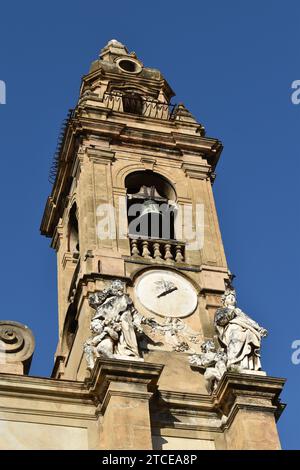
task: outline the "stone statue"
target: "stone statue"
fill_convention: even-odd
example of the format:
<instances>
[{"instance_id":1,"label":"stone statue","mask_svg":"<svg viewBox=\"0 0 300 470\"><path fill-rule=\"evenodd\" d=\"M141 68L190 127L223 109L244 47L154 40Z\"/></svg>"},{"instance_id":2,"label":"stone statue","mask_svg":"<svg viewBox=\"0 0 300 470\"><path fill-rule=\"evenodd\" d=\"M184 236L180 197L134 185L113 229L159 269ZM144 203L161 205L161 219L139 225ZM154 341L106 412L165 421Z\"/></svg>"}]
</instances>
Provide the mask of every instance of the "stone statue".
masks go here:
<instances>
[{"instance_id":1,"label":"stone statue","mask_svg":"<svg viewBox=\"0 0 300 470\"><path fill-rule=\"evenodd\" d=\"M190 364L206 369L204 376L206 380L207 388L210 393L214 391L220 379L227 370L237 372L257 371L261 370L260 353L261 341L267 334L267 330L260 326L237 307L236 294L234 288L228 287L222 297L223 306L216 311L214 322L218 341L221 347L218 350L212 340L207 340L201 346L201 353L190 356Z\"/></svg>"},{"instance_id":2,"label":"stone statue","mask_svg":"<svg viewBox=\"0 0 300 470\"><path fill-rule=\"evenodd\" d=\"M211 340L208 340L201 344L201 354L197 355L197 354L190 356L190 362L191 364L205 369L204 377L206 382L206 386L209 393L212 393L215 389L219 381L227 369L227 356L223 348L216 349L215 343Z\"/></svg>"},{"instance_id":3,"label":"stone statue","mask_svg":"<svg viewBox=\"0 0 300 470\"><path fill-rule=\"evenodd\" d=\"M226 290L222 297L223 307L216 310L215 317L215 326L220 344L226 349L227 357L227 369L240 372L248 370L252 370L257 371L261 369L260 355L261 339L267 335L267 330L261 327L253 320L245 314L242 310L237 307L235 290L230 288Z\"/></svg>"},{"instance_id":4,"label":"stone statue","mask_svg":"<svg viewBox=\"0 0 300 470\"><path fill-rule=\"evenodd\" d=\"M89 300L89 305L97 311L92 319L90 327L92 335L84 344L84 350L89 369L94 368L95 358L101 356L108 358L131 359L140 359L136 335L136 333L142 333L141 326L142 322L146 322L146 319L137 312L129 295L124 292L124 283L119 280L114 280L109 287L99 292L90 295Z\"/></svg>"}]
</instances>

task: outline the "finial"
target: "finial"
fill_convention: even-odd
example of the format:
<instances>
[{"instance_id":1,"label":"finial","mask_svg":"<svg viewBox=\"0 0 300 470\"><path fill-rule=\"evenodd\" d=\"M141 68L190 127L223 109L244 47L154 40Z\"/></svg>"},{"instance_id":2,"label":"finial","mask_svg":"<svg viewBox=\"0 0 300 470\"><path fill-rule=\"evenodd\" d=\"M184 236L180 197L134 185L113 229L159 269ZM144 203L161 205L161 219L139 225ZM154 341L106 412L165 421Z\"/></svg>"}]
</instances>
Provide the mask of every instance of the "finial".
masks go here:
<instances>
[{"instance_id":1,"label":"finial","mask_svg":"<svg viewBox=\"0 0 300 470\"><path fill-rule=\"evenodd\" d=\"M111 45L115 46L116 47L120 47L124 48L125 47L122 43L115 39L111 39L107 44L105 47L107 47Z\"/></svg>"},{"instance_id":2,"label":"finial","mask_svg":"<svg viewBox=\"0 0 300 470\"><path fill-rule=\"evenodd\" d=\"M124 55L128 55L128 51L125 45L122 44L122 43L115 39L111 39L100 52L100 58L103 60L107 61L111 61L112 58L116 56Z\"/></svg>"}]
</instances>

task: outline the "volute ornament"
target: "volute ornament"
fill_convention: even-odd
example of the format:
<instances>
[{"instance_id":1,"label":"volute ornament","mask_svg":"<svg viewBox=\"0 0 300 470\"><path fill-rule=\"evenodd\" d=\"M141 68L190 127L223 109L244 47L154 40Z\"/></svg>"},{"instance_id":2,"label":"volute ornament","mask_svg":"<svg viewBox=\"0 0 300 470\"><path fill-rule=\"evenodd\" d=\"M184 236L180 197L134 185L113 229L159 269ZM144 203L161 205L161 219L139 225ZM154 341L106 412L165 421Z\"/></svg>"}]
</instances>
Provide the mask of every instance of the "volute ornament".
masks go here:
<instances>
[{"instance_id":1,"label":"volute ornament","mask_svg":"<svg viewBox=\"0 0 300 470\"><path fill-rule=\"evenodd\" d=\"M35 346L35 340L32 331L26 326L18 322L3 320L0 323L0 370L23 374L23 373L28 374Z\"/></svg>"}]
</instances>

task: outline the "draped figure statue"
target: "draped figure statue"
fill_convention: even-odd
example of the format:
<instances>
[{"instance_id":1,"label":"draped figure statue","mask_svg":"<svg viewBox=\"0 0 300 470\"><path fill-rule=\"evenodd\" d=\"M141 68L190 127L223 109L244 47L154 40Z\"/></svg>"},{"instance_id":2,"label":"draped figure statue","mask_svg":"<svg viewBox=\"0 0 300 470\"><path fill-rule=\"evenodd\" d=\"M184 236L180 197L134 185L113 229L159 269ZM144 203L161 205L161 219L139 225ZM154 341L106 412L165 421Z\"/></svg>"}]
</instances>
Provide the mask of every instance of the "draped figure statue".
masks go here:
<instances>
[{"instance_id":1,"label":"draped figure statue","mask_svg":"<svg viewBox=\"0 0 300 470\"><path fill-rule=\"evenodd\" d=\"M226 349L227 357L227 369L239 371L248 370L253 370L257 371L261 369L260 353L261 343L261 339L267 335L267 330L263 328L237 307L236 296L235 290L231 289L227 289L222 297L223 307L216 310L215 318L215 326L220 344Z\"/></svg>"},{"instance_id":2,"label":"draped figure statue","mask_svg":"<svg viewBox=\"0 0 300 470\"><path fill-rule=\"evenodd\" d=\"M144 319L136 310L131 299L128 294L124 292L124 285L122 281L118 280L114 280L108 288L90 295L89 300L89 305L97 311L92 319L90 328L93 335L84 343L84 349L89 370L93 368L96 357L102 356L107 358L132 359L140 359L136 334L137 332L142 333L141 324Z\"/></svg>"},{"instance_id":3,"label":"draped figure statue","mask_svg":"<svg viewBox=\"0 0 300 470\"><path fill-rule=\"evenodd\" d=\"M201 354L197 354L190 356L190 363L194 366L205 369L204 377L206 381L206 385L209 393L212 393L226 371L230 371L242 373L247 373L247 371L261 371L261 365L260 357L261 341L267 334L267 330L262 327L239 308L237 306L235 289L228 287L222 297L222 307L216 310L214 321L216 334L215 342L212 338L204 342L201 346ZM219 346L217 349L216 342Z\"/></svg>"}]
</instances>

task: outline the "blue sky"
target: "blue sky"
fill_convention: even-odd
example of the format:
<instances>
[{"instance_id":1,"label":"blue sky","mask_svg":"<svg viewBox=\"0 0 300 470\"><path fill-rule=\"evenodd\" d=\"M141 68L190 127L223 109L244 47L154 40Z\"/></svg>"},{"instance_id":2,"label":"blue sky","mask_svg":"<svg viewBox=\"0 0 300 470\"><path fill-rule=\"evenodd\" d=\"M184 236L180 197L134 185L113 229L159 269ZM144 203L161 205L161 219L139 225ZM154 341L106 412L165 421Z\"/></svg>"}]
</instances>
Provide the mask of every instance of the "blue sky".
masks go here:
<instances>
[{"instance_id":1,"label":"blue sky","mask_svg":"<svg viewBox=\"0 0 300 470\"><path fill-rule=\"evenodd\" d=\"M116 38L135 51L144 64L161 70L176 93L175 102L183 102L205 127L208 135L222 140L225 147L218 167L214 191L228 261L231 271L236 274L236 285L240 306L270 332L263 346L263 366L270 375L288 378L282 398L288 405L278 424L283 448L300 448L299 425L300 410L299 387L300 366L292 365L291 358L293 340L300 339L299 230L299 137L300 107L291 103L291 83L300 78L299 27L300 3L295 1L193 1L181 2L99 1L2 2L0 17L0 79L7 83L7 105L0 105L0 145L1 166L0 187L1 221L1 318L24 322L34 330L37 346L30 374L48 376L52 368L57 338L56 260L48 240L39 236L39 226L46 198L51 189L47 179L60 125L68 109L75 105L82 75L87 73L90 63L109 39Z\"/></svg>"}]
</instances>

